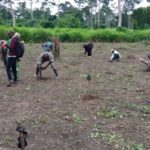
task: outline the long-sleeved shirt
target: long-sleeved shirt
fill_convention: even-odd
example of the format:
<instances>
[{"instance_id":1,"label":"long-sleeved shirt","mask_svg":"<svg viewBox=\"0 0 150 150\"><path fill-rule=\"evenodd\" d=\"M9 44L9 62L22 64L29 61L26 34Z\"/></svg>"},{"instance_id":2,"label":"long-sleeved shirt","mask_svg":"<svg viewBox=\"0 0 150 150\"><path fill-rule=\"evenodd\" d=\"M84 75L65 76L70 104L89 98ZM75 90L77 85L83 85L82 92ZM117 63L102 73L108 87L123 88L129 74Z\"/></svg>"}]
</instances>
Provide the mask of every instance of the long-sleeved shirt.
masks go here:
<instances>
[{"instance_id":1,"label":"long-sleeved shirt","mask_svg":"<svg viewBox=\"0 0 150 150\"><path fill-rule=\"evenodd\" d=\"M18 42L18 37L14 36L13 36L10 41L10 44L8 46L9 48L8 57L16 57L16 55L15 52L16 54L15 49Z\"/></svg>"},{"instance_id":2,"label":"long-sleeved shirt","mask_svg":"<svg viewBox=\"0 0 150 150\"><path fill-rule=\"evenodd\" d=\"M110 60L113 60L115 55L117 54L119 57L120 59L121 55L117 50L114 50L110 58Z\"/></svg>"}]
</instances>

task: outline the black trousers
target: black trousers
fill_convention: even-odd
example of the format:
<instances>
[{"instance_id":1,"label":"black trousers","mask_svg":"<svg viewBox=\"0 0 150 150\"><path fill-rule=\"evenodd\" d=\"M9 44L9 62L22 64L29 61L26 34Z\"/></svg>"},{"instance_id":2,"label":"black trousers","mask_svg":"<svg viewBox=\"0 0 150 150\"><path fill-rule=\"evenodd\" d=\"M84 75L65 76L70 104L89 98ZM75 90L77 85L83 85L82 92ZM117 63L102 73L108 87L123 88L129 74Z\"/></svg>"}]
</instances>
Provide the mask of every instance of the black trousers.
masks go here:
<instances>
[{"instance_id":1,"label":"black trousers","mask_svg":"<svg viewBox=\"0 0 150 150\"><path fill-rule=\"evenodd\" d=\"M92 56L92 49L85 49L85 56L87 53L87 56Z\"/></svg>"},{"instance_id":2,"label":"black trousers","mask_svg":"<svg viewBox=\"0 0 150 150\"><path fill-rule=\"evenodd\" d=\"M119 61L120 58L118 54L114 54L114 56L113 60Z\"/></svg>"},{"instance_id":3,"label":"black trousers","mask_svg":"<svg viewBox=\"0 0 150 150\"><path fill-rule=\"evenodd\" d=\"M17 77L16 64L16 57L8 57L7 64L6 63L6 68L8 79L8 80L12 80L17 81ZM12 78L12 74L13 72L13 76Z\"/></svg>"}]
</instances>

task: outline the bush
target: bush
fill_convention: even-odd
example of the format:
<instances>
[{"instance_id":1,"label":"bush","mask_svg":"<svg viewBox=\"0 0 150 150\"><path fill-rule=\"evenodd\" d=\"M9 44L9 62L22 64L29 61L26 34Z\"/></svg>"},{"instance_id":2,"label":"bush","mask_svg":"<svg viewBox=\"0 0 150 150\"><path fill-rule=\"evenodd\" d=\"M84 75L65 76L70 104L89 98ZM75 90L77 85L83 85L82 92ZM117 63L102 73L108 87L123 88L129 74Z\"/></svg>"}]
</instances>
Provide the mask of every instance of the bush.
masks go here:
<instances>
[{"instance_id":1,"label":"bush","mask_svg":"<svg viewBox=\"0 0 150 150\"><path fill-rule=\"evenodd\" d=\"M55 22L53 21L43 21L42 23L41 21L41 26L44 28L54 28L55 26Z\"/></svg>"},{"instance_id":2,"label":"bush","mask_svg":"<svg viewBox=\"0 0 150 150\"><path fill-rule=\"evenodd\" d=\"M47 40L49 36L59 36L59 37L61 41L70 42L85 42L89 41L104 42L136 42L144 40L150 40L150 29L140 30L129 30L125 28L119 28L119 31L116 31L116 29L90 29L84 28L86 29L74 28L76 29L70 28L50 28L46 29L42 28L16 27L14 28L10 27L0 26L0 34L2 39L8 39L8 36L5 34L9 31L13 30L20 33L23 40L27 42L43 42Z\"/></svg>"},{"instance_id":3,"label":"bush","mask_svg":"<svg viewBox=\"0 0 150 150\"><path fill-rule=\"evenodd\" d=\"M128 29L124 27L117 27L116 30L120 32L126 32Z\"/></svg>"}]
</instances>

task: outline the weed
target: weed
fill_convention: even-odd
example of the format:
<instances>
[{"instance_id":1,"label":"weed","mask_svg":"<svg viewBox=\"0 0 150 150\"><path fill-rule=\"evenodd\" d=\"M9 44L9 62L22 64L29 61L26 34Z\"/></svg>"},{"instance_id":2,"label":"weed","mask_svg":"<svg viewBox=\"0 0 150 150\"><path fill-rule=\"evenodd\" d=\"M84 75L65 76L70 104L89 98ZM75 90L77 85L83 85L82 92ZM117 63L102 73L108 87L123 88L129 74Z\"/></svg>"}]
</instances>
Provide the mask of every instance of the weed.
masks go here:
<instances>
[{"instance_id":1,"label":"weed","mask_svg":"<svg viewBox=\"0 0 150 150\"><path fill-rule=\"evenodd\" d=\"M48 123L49 122L49 118L46 114L46 116L40 116L40 117L36 119L32 118L26 118L24 121L26 122L27 126L33 126L39 129L40 128L44 125Z\"/></svg>"},{"instance_id":2,"label":"weed","mask_svg":"<svg viewBox=\"0 0 150 150\"><path fill-rule=\"evenodd\" d=\"M141 144L135 144L134 146L134 150L143 150L143 145Z\"/></svg>"},{"instance_id":3,"label":"weed","mask_svg":"<svg viewBox=\"0 0 150 150\"><path fill-rule=\"evenodd\" d=\"M92 130L91 137L93 139L99 139L101 136L101 126L98 124L94 124L94 126Z\"/></svg>"},{"instance_id":4,"label":"weed","mask_svg":"<svg viewBox=\"0 0 150 150\"><path fill-rule=\"evenodd\" d=\"M12 145L12 142L13 144L15 140L14 139L14 138L7 137L4 139L4 143L7 145Z\"/></svg>"},{"instance_id":5,"label":"weed","mask_svg":"<svg viewBox=\"0 0 150 150\"><path fill-rule=\"evenodd\" d=\"M139 105L128 103L124 103L124 107L125 107L132 110L136 110L141 112L145 114L149 114L150 112L150 107L145 105Z\"/></svg>"},{"instance_id":6,"label":"weed","mask_svg":"<svg viewBox=\"0 0 150 150\"><path fill-rule=\"evenodd\" d=\"M72 114L72 118L75 123L82 124L83 122L83 118L80 116L78 115L80 114L74 113Z\"/></svg>"},{"instance_id":7,"label":"weed","mask_svg":"<svg viewBox=\"0 0 150 150\"><path fill-rule=\"evenodd\" d=\"M108 137L108 143L110 144L114 144L112 143L116 144L120 143L120 144L124 142L124 141L121 135L118 135L115 133L111 134L109 134Z\"/></svg>"},{"instance_id":8,"label":"weed","mask_svg":"<svg viewBox=\"0 0 150 150\"><path fill-rule=\"evenodd\" d=\"M109 134L105 134L105 138L108 144L112 145L113 147L113 149L120 150L143 150L143 145L141 144L136 144L135 141L125 140L122 135L117 134L115 133L111 133Z\"/></svg>"},{"instance_id":9,"label":"weed","mask_svg":"<svg viewBox=\"0 0 150 150\"><path fill-rule=\"evenodd\" d=\"M116 110L112 107L113 108L107 107L103 107L98 113L97 111L97 115L100 116L107 118L122 118L123 117L122 113Z\"/></svg>"}]
</instances>

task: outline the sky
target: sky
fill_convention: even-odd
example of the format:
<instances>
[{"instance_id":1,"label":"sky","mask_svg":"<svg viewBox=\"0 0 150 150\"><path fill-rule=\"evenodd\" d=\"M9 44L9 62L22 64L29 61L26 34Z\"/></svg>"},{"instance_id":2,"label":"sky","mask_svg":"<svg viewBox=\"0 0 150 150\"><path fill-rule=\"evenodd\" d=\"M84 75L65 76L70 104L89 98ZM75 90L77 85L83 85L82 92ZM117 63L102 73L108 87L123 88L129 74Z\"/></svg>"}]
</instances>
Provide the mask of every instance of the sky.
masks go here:
<instances>
[{"instance_id":1,"label":"sky","mask_svg":"<svg viewBox=\"0 0 150 150\"><path fill-rule=\"evenodd\" d=\"M139 7L145 7L150 6L150 1L149 4L146 0L142 0L142 2L138 5L136 6ZM75 0L68 0L71 4L75 4L74 1ZM62 3L65 1L68 1L66 0L59 0L61 2L59 3L63 2ZM57 4L58 0L55 0L55 1ZM116 0L116 1L117 1L118 0Z\"/></svg>"},{"instance_id":2,"label":"sky","mask_svg":"<svg viewBox=\"0 0 150 150\"><path fill-rule=\"evenodd\" d=\"M140 4L136 6L136 8L143 7L145 7L150 6L150 1L149 3L145 0L143 0Z\"/></svg>"},{"instance_id":3,"label":"sky","mask_svg":"<svg viewBox=\"0 0 150 150\"><path fill-rule=\"evenodd\" d=\"M135 8L144 7L150 6L150 1L149 4L146 0L142 0L142 1L138 6L137 4ZM64 3L65 1L69 1L72 5L76 5L75 4L74 0L54 0L57 5L59 1L59 3ZM41 5L41 3L36 3L38 2L34 3L33 8L39 8ZM57 8L55 8L57 7L53 8L52 13L53 14L57 13ZM27 0L25 1L29 3L31 1ZM116 4L117 4L117 0L116 0ZM33 0L35 1L37 0ZM30 6L30 5L29 4L29 6Z\"/></svg>"}]
</instances>

